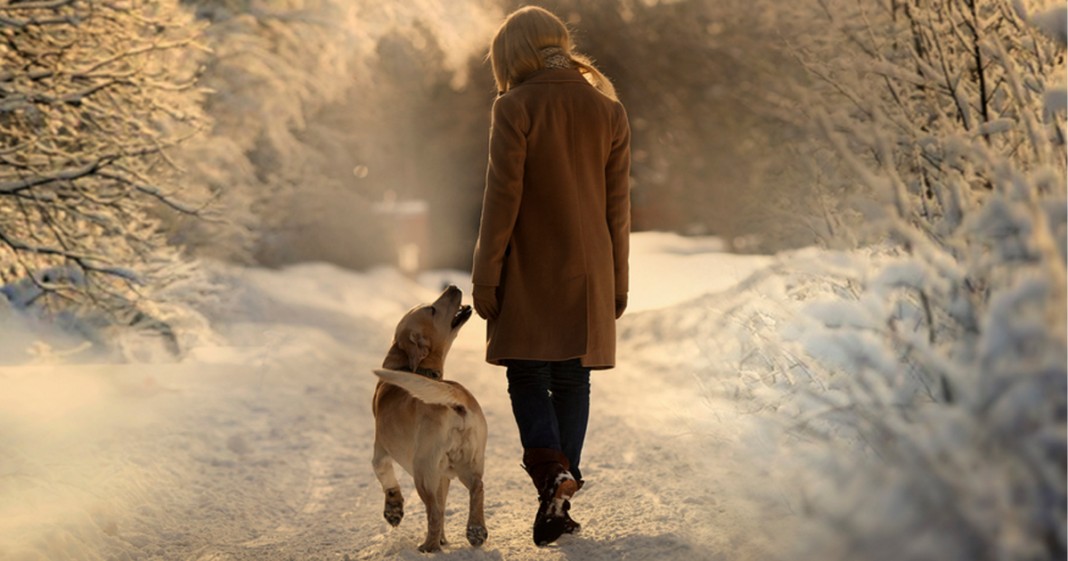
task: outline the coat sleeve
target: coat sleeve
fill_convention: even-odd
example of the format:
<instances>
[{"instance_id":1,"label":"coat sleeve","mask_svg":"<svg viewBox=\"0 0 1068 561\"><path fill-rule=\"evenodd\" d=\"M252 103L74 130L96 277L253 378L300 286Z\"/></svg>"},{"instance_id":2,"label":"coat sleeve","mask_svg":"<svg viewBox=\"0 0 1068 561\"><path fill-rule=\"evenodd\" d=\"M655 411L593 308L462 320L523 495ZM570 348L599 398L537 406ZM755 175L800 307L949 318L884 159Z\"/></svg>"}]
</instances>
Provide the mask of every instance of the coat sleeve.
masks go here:
<instances>
[{"instance_id":1,"label":"coat sleeve","mask_svg":"<svg viewBox=\"0 0 1068 561\"><path fill-rule=\"evenodd\" d=\"M626 113L623 106L618 104L611 148L605 170L606 186L606 215L612 241L615 278L615 295L622 296L627 295L629 284L629 237L631 221L629 176L630 172L630 129Z\"/></svg>"},{"instance_id":2,"label":"coat sleeve","mask_svg":"<svg viewBox=\"0 0 1068 561\"><path fill-rule=\"evenodd\" d=\"M490 136L489 158L479 233L474 252L472 279L474 285L499 286L504 257L518 213L523 189L523 173L526 156L526 133L529 128L529 120L523 108L506 94L497 98L493 106Z\"/></svg>"}]
</instances>

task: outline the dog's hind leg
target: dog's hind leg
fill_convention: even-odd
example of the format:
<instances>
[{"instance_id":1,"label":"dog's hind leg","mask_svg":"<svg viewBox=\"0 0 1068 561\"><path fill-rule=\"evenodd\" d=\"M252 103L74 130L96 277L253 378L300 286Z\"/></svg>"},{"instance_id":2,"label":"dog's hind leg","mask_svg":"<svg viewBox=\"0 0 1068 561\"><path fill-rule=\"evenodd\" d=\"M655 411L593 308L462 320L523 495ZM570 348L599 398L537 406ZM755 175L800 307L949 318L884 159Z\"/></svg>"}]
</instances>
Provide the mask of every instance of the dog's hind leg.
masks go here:
<instances>
[{"instance_id":1,"label":"dog's hind leg","mask_svg":"<svg viewBox=\"0 0 1068 561\"><path fill-rule=\"evenodd\" d=\"M374 447L374 453L372 461L373 470L383 489L385 496L384 517L391 526L397 527L404 516L403 505L403 497L394 470L393 461L390 455L376 440Z\"/></svg>"},{"instance_id":2,"label":"dog's hind leg","mask_svg":"<svg viewBox=\"0 0 1068 561\"><path fill-rule=\"evenodd\" d=\"M467 524L466 537L471 545L477 547L484 543L488 535L484 519L484 491L481 473L477 473L473 471L461 471L458 475L461 482L469 491L469 514Z\"/></svg>"},{"instance_id":3,"label":"dog's hind leg","mask_svg":"<svg viewBox=\"0 0 1068 561\"><path fill-rule=\"evenodd\" d=\"M420 497L426 506L427 518L427 533L425 541L418 549L422 552L430 552L439 551L442 545L447 544L444 533L444 521L446 500L450 481L448 477L441 475L436 470L431 474L421 474L415 478L415 486Z\"/></svg>"}]
</instances>

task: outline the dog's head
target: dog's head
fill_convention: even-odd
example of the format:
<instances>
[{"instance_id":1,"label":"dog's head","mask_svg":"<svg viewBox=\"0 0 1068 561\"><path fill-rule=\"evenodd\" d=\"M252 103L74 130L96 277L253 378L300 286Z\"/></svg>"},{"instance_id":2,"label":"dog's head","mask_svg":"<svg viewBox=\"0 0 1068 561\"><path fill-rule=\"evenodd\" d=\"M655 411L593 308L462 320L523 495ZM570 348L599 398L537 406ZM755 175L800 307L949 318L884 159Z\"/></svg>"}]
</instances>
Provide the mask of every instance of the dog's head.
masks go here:
<instances>
[{"instance_id":1,"label":"dog's head","mask_svg":"<svg viewBox=\"0 0 1068 561\"><path fill-rule=\"evenodd\" d=\"M449 285L433 303L418 306L406 313L397 326L394 342L407 356L410 371L415 371L426 359L430 358L425 367L441 371L445 356L463 325L470 319L472 312L471 305L462 305L462 291L455 286Z\"/></svg>"}]
</instances>

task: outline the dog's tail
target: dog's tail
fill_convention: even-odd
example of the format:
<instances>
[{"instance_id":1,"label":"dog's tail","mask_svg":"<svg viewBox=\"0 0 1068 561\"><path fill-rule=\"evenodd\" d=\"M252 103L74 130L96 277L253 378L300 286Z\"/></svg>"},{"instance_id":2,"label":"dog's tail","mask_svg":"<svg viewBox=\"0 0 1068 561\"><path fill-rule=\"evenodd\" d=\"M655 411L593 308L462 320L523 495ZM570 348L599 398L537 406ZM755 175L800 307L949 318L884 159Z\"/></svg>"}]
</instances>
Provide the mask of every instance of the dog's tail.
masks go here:
<instances>
[{"instance_id":1,"label":"dog's tail","mask_svg":"<svg viewBox=\"0 0 1068 561\"><path fill-rule=\"evenodd\" d=\"M460 390L448 383L430 379L424 376L410 372L385 369L375 369L374 373L384 381L402 388L409 392L415 398L426 403L454 407L463 405Z\"/></svg>"}]
</instances>

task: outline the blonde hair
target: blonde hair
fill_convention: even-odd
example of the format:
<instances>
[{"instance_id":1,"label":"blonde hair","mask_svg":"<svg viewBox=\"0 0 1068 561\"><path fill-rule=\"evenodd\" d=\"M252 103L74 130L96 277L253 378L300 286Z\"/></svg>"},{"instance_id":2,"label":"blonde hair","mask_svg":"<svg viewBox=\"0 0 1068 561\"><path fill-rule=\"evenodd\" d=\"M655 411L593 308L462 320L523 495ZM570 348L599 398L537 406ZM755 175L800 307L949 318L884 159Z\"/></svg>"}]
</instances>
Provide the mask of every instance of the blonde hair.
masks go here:
<instances>
[{"instance_id":1,"label":"blonde hair","mask_svg":"<svg viewBox=\"0 0 1068 561\"><path fill-rule=\"evenodd\" d=\"M611 99L617 100L616 92L610 80L601 73L587 56L572 51L571 36L566 26L557 16L542 8L534 6L527 6L514 11L502 23L492 41L489 56L498 91L501 95L520 83L531 74L546 67L542 49L558 48L595 88Z\"/></svg>"}]
</instances>

